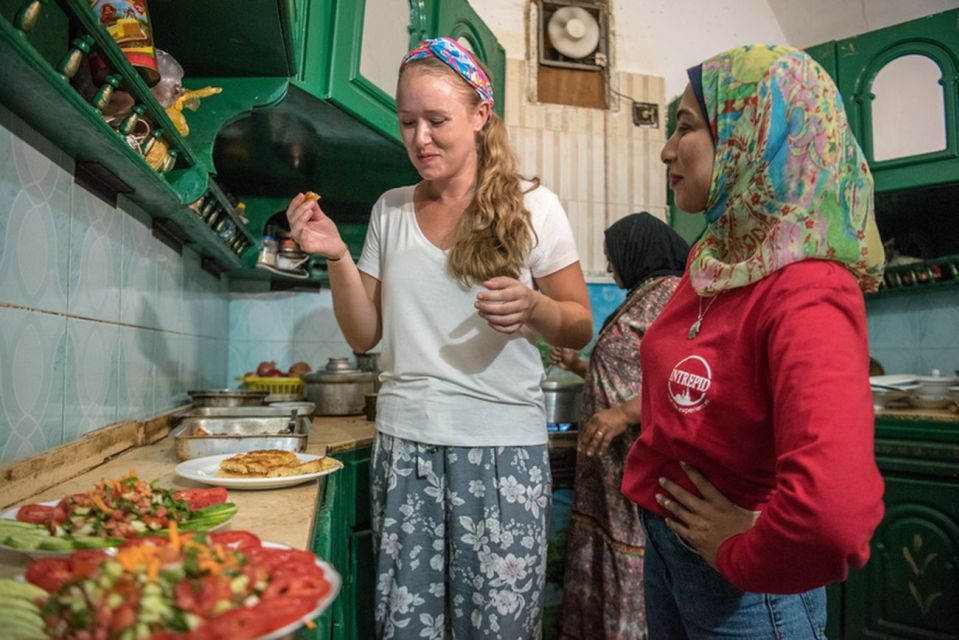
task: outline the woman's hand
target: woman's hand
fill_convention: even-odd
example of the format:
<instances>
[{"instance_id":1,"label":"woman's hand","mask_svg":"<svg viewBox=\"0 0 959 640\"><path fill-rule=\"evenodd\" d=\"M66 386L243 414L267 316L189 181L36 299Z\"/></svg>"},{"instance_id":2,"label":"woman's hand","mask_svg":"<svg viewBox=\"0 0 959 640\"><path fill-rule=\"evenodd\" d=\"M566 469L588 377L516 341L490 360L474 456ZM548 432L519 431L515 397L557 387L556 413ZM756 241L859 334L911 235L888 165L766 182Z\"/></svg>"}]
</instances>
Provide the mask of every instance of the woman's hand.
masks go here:
<instances>
[{"instance_id":1,"label":"woman's hand","mask_svg":"<svg viewBox=\"0 0 959 640\"><path fill-rule=\"evenodd\" d=\"M580 373L578 365L580 360L577 350L569 348L561 347L551 346L548 354L551 363L558 366L562 369L576 373Z\"/></svg>"},{"instance_id":2,"label":"woman's hand","mask_svg":"<svg viewBox=\"0 0 959 640\"><path fill-rule=\"evenodd\" d=\"M301 193L296 195L288 206L286 213L291 229L290 234L292 239L296 241L302 250L308 253L315 253L336 260L346 254L348 248L341 238L335 224L322 210L316 201L306 200L305 195Z\"/></svg>"},{"instance_id":3,"label":"woman's hand","mask_svg":"<svg viewBox=\"0 0 959 640\"><path fill-rule=\"evenodd\" d=\"M536 304L535 294L530 288L513 278L500 276L490 279L482 284L488 289L479 293L475 305L479 314L493 329L502 333L511 334L520 330L529 318Z\"/></svg>"},{"instance_id":4,"label":"woman's hand","mask_svg":"<svg viewBox=\"0 0 959 640\"><path fill-rule=\"evenodd\" d=\"M673 514L675 518L666 518L667 525L697 550L711 567L718 570L717 564L718 548L728 537L750 530L760 515L760 511L751 511L737 506L720 493L698 470L682 462L683 469L702 497L695 496L667 478L660 478L659 483L672 497L661 494L656 495L657 502Z\"/></svg>"},{"instance_id":5,"label":"woman's hand","mask_svg":"<svg viewBox=\"0 0 959 640\"><path fill-rule=\"evenodd\" d=\"M624 432L629 423L627 415L620 404L596 413L582 428L580 440L580 448L588 458L606 450L613 439Z\"/></svg>"}]
</instances>

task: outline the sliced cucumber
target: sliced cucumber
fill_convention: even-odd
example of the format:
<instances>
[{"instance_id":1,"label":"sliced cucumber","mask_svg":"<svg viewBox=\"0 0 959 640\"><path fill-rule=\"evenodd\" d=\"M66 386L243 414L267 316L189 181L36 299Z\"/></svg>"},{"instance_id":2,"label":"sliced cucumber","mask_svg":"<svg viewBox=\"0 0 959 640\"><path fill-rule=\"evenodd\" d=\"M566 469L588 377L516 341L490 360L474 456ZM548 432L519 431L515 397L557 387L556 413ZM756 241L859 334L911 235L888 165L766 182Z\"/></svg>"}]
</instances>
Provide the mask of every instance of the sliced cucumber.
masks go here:
<instances>
[{"instance_id":1,"label":"sliced cucumber","mask_svg":"<svg viewBox=\"0 0 959 640\"><path fill-rule=\"evenodd\" d=\"M125 541L119 538L104 538L96 536L80 536L72 538L76 548L83 549L96 549L113 547L118 546Z\"/></svg>"},{"instance_id":2,"label":"sliced cucumber","mask_svg":"<svg viewBox=\"0 0 959 640\"><path fill-rule=\"evenodd\" d=\"M45 640L47 635L43 626L37 627L31 624L12 619L7 621L0 613L0 623L3 627L3 637L10 640Z\"/></svg>"},{"instance_id":3,"label":"sliced cucumber","mask_svg":"<svg viewBox=\"0 0 959 640\"><path fill-rule=\"evenodd\" d=\"M57 551L70 551L75 549L76 547L72 539L51 537L41 539L38 547L40 550Z\"/></svg>"},{"instance_id":4,"label":"sliced cucumber","mask_svg":"<svg viewBox=\"0 0 959 640\"><path fill-rule=\"evenodd\" d=\"M44 526L39 524L9 519L0 519L0 531L7 530L35 531L46 532L49 536L49 530Z\"/></svg>"},{"instance_id":5,"label":"sliced cucumber","mask_svg":"<svg viewBox=\"0 0 959 640\"><path fill-rule=\"evenodd\" d=\"M9 622L18 622L29 625L41 630L45 627L38 609L37 611L32 611L16 608L10 608L0 612L0 626L6 627Z\"/></svg>"},{"instance_id":6,"label":"sliced cucumber","mask_svg":"<svg viewBox=\"0 0 959 640\"><path fill-rule=\"evenodd\" d=\"M0 596L15 598L19 598L31 601L41 598L45 598L49 595L44 589L27 582L22 582L8 578L0 578Z\"/></svg>"},{"instance_id":7,"label":"sliced cucumber","mask_svg":"<svg viewBox=\"0 0 959 640\"><path fill-rule=\"evenodd\" d=\"M33 550L38 549L40 544L44 541L54 539L50 536L43 536L30 533L19 533L6 536L3 540L3 544L16 549Z\"/></svg>"},{"instance_id":8,"label":"sliced cucumber","mask_svg":"<svg viewBox=\"0 0 959 640\"><path fill-rule=\"evenodd\" d=\"M226 502L209 506L191 513L188 520L201 519L212 517L230 517L236 513L237 507L235 503Z\"/></svg>"},{"instance_id":9,"label":"sliced cucumber","mask_svg":"<svg viewBox=\"0 0 959 640\"><path fill-rule=\"evenodd\" d=\"M39 613L39 607L31 600L25 598L3 595L0 598L0 612L13 608L36 612Z\"/></svg>"}]
</instances>

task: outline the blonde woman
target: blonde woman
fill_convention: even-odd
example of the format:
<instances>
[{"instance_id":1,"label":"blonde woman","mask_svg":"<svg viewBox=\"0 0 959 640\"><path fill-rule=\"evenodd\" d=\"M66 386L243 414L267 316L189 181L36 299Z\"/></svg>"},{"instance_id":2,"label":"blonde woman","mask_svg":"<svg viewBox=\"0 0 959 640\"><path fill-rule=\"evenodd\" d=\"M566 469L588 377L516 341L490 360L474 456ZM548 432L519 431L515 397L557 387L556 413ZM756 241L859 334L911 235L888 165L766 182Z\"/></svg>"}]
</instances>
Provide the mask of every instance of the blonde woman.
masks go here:
<instances>
[{"instance_id":1,"label":"blonde woman","mask_svg":"<svg viewBox=\"0 0 959 640\"><path fill-rule=\"evenodd\" d=\"M403 59L398 82L397 105L401 133L410 159L422 178L418 184L387 191L374 206L360 261L355 265L333 222L301 193L293 199L287 211L292 235L304 249L327 257L335 314L349 345L360 353L382 341L382 372L371 475L372 516L378 557L375 616L378 638L533 638L539 635L545 577L546 522L551 500L545 417L540 386L543 370L534 335L552 344L580 349L591 338L591 313L571 229L556 195L519 177L504 125L493 112L493 88L483 67L453 40L442 38L422 42Z\"/></svg>"}]
</instances>

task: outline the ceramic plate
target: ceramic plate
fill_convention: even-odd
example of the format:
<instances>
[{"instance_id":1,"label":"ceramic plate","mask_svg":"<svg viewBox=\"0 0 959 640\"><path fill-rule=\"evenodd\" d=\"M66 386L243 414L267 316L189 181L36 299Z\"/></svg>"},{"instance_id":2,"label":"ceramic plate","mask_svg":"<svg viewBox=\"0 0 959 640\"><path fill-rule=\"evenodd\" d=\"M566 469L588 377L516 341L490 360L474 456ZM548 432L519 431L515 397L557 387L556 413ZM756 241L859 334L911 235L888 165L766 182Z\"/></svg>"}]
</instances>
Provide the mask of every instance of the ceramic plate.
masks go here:
<instances>
[{"instance_id":1,"label":"ceramic plate","mask_svg":"<svg viewBox=\"0 0 959 640\"><path fill-rule=\"evenodd\" d=\"M899 387L909 387L918 383L918 376L907 374L895 374L891 375L870 376L870 384L874 384L886 386Z\"/></svg>"},{"instance_id":2,"label":"ceramic plate","mask_svg":"<svg viewBox=\"0 0 959 640\"><path fill-rule=\"evenodd\" d=\"M251 478L218 477L219 463L225 459L231 457L232 453L193 459L181 463L175 468L176 473L181 477L206 484L234 489L258 490L283 488L300 484L334 472L344 467L341 462L331 459L336 464L328 469L319 472L294 476ZM315 460L325 457L316 455L297 453L297 457L301 463Z\"/></svg>"},{"instance_id":3,"label":"ceramic plate","mask_svg":"<svg viewBox=\"0 0 959 640\"><path fill-rule=\"evenodd\" d=\"M0 549L11 551L23 554L35 559L50 557L66 557L79 549L74 549L59 551L54 551L35 549L25 549L9 546L4 544L0 544ZM0 514L0 519L16 520L16 515L21 506L10 509ZM215 531L221 529L226 526L234 519L236 514L235 514L223 522L209 529L211 531ZM57 500L52 500L30 504L38 504L46 506L55 506L61 501ZM116 547L107 547L99 549L109 554L115 553Z\"/></svg>"}]
</instances>

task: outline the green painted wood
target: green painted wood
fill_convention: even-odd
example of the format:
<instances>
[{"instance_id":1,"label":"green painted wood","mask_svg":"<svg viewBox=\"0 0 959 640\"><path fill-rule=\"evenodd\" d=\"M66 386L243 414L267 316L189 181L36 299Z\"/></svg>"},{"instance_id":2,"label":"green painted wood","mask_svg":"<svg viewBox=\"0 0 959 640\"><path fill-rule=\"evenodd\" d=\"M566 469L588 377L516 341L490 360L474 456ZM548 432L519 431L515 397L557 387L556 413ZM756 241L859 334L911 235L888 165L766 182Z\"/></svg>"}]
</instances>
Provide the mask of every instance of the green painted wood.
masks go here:
<instances>
[{"instance_id":1,"label":"green painted wood","mask_svg":"<svg viewBox=\"0 0 959 640\"><path fill-rule=\"evenodd\" d=\"M148 4L156 46L172 54L183 67L187 76L228 76L247 77L274 76L289 77L296 73L293 31L294 4L292 0L245 0L241 3L213 3L188 0L166 0Z\"/></svg>"},{"instance_id":2,"label":"green painted wood","mask_svg":"<svg viewBox=\"0 0 959 640\"><path fill-rule=\"evenodd\" d=\"M815 45L810 47L805 50L809 55L819 63L835 82L838 82L838 65L836 48L836 44L833 40L819 45Z\"/></svg>"},{"instance_id":3,"label":"green painted wood","mask_svg":"<svg viewBox=\"0 0 959 640\"><path fill-rule=\"evenodd\" d=\"M457 39L463 38L470 43L473 52L491 73L495 99L494 111L503 118L505 101L505 92L506 56L505 51L494 35L466 0L435 0L433 4L435 15L434 37L445 36Z\"/></svg>"},{"instance_id":4,"label":"green painted wood","mask_svg":"<svg viewBox=\"0 0 959 640\"><path fill-rule=\"evenodd\" d=\"M847 115L873 171L877 193L959 181L959 55L959 8L835 42L839 88L845 103ZM898 57L911 54L922 55L931 59L942 69L946 124L946 149L931 153L876 162L872 160L872 145L871 86L878 72L888 63Z\"/></svg>"}]
</instances>

